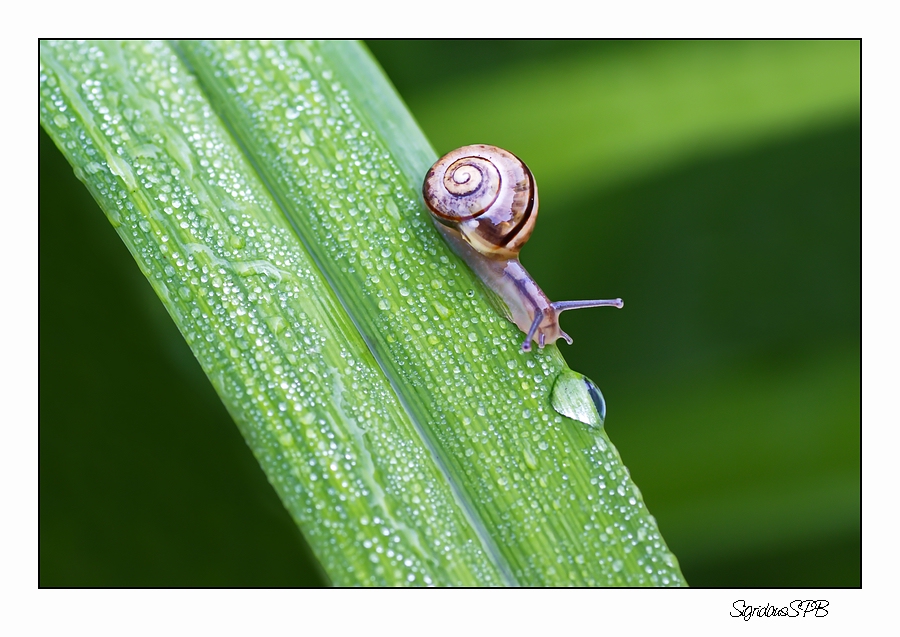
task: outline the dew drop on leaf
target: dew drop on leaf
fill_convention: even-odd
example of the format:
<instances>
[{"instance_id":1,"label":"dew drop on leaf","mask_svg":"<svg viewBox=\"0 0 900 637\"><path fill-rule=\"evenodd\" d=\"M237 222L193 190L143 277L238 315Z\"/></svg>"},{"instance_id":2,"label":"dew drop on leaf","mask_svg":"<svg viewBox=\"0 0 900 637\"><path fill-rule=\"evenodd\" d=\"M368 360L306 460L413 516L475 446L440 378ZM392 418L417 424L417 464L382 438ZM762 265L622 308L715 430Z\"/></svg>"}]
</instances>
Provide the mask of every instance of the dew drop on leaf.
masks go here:
<instances>
[{"instance_id":1,"label":"dew drop on leaf","mask_svg":"<svg viewBox=\"0 0 900 637\"><path fill-rule=\"evenodd\" d=\"M606 403L600 390L590 379L579 373L567 369L561 372L554 385L551 395L551 405L558 413L583 423L592 428L602 428L606 417Z\"/></svg>"}]
</instances>

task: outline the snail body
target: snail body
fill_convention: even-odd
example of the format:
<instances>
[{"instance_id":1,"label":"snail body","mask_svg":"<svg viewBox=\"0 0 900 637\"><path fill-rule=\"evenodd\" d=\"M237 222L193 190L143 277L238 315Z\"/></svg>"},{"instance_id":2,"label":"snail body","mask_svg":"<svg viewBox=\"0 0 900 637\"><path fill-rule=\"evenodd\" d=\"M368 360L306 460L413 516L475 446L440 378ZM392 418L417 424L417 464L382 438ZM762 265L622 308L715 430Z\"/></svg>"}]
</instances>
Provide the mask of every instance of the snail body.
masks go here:
<instances>
[{"instance_id":1,"label":"snail body","mask_svg":"<svg viewBox=\"0 0 900 637\"><path fill-rule=\"evenodd\" d=\"M538 211L538 198L536 182L532 173L520 159L507 151L491 145L469 145L452 151L438 160L427 173L423 186L423 197L438 228L454 249L487 286L500 297L506 306L507 317L527 335L522 345L524 351L530 351L532 340L542 347L561 338L571 345L572 340L559 326L558 317L561 312L569 309L605 306L623 307L622 299L560 302L551 302L518 260L519 251L533 231Z\"/></svg>"}]
</instances>

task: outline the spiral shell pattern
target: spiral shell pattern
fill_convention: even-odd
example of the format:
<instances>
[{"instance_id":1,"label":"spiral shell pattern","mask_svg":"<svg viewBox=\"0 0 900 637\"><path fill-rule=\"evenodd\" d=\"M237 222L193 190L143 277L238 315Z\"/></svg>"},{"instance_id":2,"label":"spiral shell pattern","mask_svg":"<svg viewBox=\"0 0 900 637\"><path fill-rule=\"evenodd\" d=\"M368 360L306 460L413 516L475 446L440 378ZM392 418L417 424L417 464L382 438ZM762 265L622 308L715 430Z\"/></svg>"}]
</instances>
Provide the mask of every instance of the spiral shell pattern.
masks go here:
<instances>
[{"instance_id":1,"label":"spiral shell pattern","mask_svg":"<svg viewBox=\"0 0 900 637\"><path fill-rule=\"evenodd\" d=\"M533 175L520 159L508 151L490 145L470 145L452 151L437 161L427 173L423 186L423 197L436 220L459 231L464 239L477 251L493 259L514 259L533 229L537 214L537 190Z\"/></svg>"}]
</instances>

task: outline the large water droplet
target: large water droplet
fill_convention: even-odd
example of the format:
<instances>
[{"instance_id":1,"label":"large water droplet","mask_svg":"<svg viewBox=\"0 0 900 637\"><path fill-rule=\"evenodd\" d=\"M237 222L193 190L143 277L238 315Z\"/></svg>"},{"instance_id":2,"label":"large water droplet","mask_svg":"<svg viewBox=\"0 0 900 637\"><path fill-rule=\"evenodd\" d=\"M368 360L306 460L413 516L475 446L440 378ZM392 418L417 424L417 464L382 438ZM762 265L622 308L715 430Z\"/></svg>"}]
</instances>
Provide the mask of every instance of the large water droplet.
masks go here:
<instances>
[{"instance_id":1,"label":"large water droplet","mask_svg":"<svg viewBox=\"0 0 900 637\"><path fill-rule=\"evenodd\" d=\"M551 405L559 413L583 423L593 428L602 428L606 417L606 403L600 390L590 379L579 373L567 369L561 372L554 385L551 395Z\"/></svg>"}]
</instances>

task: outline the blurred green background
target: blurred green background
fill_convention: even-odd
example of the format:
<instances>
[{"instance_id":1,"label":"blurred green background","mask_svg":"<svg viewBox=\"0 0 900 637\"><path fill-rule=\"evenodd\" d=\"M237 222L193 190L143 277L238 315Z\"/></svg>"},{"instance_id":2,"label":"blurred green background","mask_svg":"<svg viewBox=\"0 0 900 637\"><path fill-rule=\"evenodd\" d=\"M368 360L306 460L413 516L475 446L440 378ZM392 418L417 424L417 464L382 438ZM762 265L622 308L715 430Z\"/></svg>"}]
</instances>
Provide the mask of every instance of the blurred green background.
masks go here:
<instances>
[{"instance_id":1,"label":"blurred green background","mask_svg":"<svg viewBox=\"0 0 900 637\"><path fill-rule=\"evenodd\" d=\"M490 143L512 150L530 165L540 186L542 216L521 259L553 300L622 296L626 309L569 312L562 321L576 344L561 347L571 367L588 375L602 388L608 403L607 428L692 586L859 586L861 582L860 479L861 198L860 51L859 42L519 41L375 41L367 42L439 153L470 143ZM40 586L309 586L327 582L184 342L111 226L46 135L40 132Z\"/></svg>"}]
</instances>

